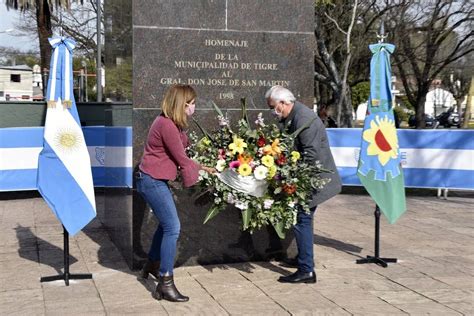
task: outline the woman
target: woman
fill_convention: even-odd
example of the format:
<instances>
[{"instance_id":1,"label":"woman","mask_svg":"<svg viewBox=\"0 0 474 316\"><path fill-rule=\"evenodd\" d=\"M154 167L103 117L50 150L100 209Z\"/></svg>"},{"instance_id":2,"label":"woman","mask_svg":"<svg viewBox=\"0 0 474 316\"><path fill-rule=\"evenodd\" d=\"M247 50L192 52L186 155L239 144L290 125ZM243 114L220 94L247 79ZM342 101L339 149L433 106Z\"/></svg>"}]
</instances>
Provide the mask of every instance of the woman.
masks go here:
<instances>
[{"instance_id":1,"label":"woman","mask_svg":"<svg viewBox=\"0 0 474 316\"><path fill-rule=\"evenodd\" d=\"M164 299L175 302L184 302L190 299L180 294L174 284L173 273L173 268L176 252L176 245L180 230L180 223L174 201L167 181L176 179L178 168L180 170L185 188L193 185L198 181L199 170L214 173L213 169L198 164L186 155L185 148L188 144L188 139L184 130L188 125L188 118L194 113L196 93L190 85L174 85L169 88L162 103L162 113L154 121L149 131L138 173L137 190L151 207L159 222L158 227L154 235L147 262L142 271L142 277L147 278L150 273L159 280L154 295L157 300Z\"/></svg>"}]
</instances>

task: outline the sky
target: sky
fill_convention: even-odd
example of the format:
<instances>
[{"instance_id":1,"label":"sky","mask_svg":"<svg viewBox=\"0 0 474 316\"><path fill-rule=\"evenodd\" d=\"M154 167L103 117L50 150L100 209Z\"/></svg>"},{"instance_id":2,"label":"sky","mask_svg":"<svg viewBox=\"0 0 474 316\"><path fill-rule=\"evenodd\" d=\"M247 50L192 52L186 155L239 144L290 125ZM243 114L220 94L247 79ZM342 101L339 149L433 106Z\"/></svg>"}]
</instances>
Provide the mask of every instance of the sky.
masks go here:
<instances>
[{"instance_id":1,"label":"sky","mask_svg":"<svg viewBox=\"0 0 474 316\"><path fill-rule=\"evenodd\" d=\"M24 51L32 50L39 51L39 45L36 39L25 36L20 36L16 31L5 33L4 31L15 28L15 23L19 22L21 18L21 12L13 9L7 10L5 3L2 0L0 3L0 47L12 47L19 50Z\"/></svg>"}]
</instances>

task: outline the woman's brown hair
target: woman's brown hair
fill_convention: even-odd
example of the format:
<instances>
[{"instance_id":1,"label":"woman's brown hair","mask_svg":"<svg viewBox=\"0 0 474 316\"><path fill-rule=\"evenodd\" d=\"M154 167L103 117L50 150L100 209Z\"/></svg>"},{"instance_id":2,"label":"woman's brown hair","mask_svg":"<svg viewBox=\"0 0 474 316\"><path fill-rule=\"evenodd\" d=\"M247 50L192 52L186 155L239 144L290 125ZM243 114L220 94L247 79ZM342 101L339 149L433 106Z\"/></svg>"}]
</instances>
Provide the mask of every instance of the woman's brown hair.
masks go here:
<instances>
[{"instance_id":1,"label":"woman's brown hair","mask_svg":"<svg viewBox=\"0 0 474 316\"><path fill-rule=\"evenodd\" d=\"M162 111L164 116L171 119L179 128L187 128L188 124L188 118L185 112L186 103L188 103L195 99L197 95L193 87L189 85L178 84L176 85L172 85L167 91L164 97L162 104Z\"/></svg>"}]
</instances>

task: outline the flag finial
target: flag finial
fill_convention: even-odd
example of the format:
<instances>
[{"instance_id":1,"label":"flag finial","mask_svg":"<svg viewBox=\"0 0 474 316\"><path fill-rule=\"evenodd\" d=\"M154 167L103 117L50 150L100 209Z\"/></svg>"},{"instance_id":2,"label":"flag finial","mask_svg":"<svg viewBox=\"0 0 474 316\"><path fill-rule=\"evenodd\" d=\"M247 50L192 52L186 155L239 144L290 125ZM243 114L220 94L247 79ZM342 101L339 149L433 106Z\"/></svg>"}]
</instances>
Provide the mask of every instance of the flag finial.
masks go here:
<instances>
[{"instance_id":1,"label":"flag finial","mask_svg":"<svg viewBox=\"0 0 474 316\"><path fill-rule=\"evenodd\" d=\"M386 40L384 39L388 36L385 33L384 20L382 19L380 24L379 31L377 34L378 42L380 43L382 43Z\"/></svg>"}]
</instances>

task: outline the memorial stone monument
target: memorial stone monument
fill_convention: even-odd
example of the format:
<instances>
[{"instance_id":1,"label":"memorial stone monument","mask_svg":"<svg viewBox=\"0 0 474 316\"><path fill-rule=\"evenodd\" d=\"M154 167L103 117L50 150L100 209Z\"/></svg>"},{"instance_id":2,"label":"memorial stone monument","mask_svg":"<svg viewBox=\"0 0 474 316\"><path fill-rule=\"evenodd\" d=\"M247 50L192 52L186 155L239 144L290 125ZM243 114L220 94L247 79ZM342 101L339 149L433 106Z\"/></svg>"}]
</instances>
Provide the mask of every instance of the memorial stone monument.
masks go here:
<instances>
[{"instance_id":1,"label":"memorial stone monument","mask_svg":"<svg viewBox=\"0 0 474 316\"><path fill-rule=\"evenodd\" d=\"M193 85L198 93L196 112L194 118L209 130L218 127L212 102L216 103L235 125L240 115L241 98L245 98L251 120L262 112L267 120L272 120L264 98L265 91L273 85L281 85L293 91L297 99L312 107L313 102L313 79L314 67L313 52L315 44L313 29L314 1L308 0L285 1L281 0L136 0L131 4L133 85L133 109L130 113L133 119L133 164L135 168L139 164L149 127L157 115L161 113L160 106L165 90L172 84L180 83ZM291 232L285 240L280 240L271 227L251 234L242 231L239 210L230 207L206 224L202 224L210 204L195 201L196 189L182 189L177 182L174 187L181 224L181 234L178 247L177 265L201 264L278 259L296 256L296 247ZM156 224L155 218L134 189L108 189L106 193L104 221L114 240L132 267L139 268L145 259ZM112 7L114 0L106 0L106 17L108 7ZM191 123L191 129L198 129Z\"/></svg>"}]
</instances>

